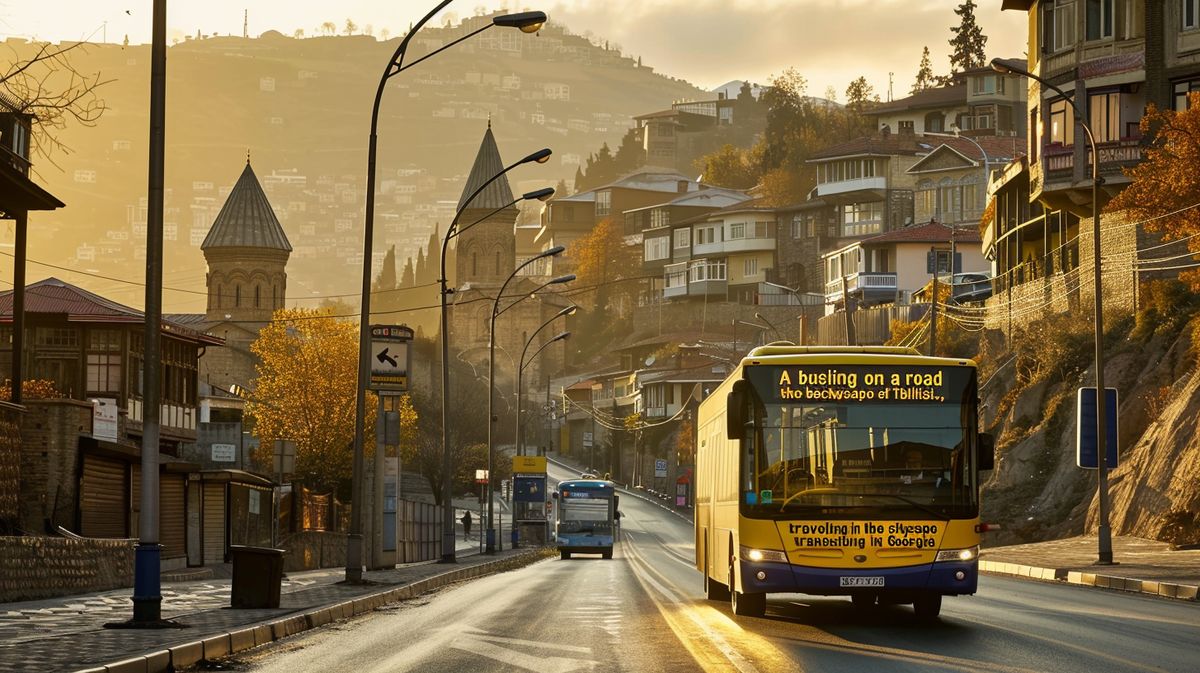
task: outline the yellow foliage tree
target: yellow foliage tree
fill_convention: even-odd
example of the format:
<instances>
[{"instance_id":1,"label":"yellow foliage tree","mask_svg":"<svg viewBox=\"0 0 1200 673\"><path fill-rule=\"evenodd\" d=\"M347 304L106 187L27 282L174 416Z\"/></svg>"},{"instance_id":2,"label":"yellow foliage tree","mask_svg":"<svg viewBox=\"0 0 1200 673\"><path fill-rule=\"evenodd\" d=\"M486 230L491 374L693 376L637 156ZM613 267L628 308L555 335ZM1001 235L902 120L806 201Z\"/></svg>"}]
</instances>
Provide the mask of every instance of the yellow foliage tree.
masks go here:
<instances>
[{"instance_id":1,"label":"yellow foliage tree","mask_svg":"<svg viewBox=\"0 0 1200 673\"><path fill-rule=\"evenodd\" d=\"M605 218L598 223L589 234L579 239L569 247L568 256L576 261L577 287L594 289L597 308L605 309L608 298L629 298L636 295L637 288L632 279L640 275L640 256L626 246L621 225L614 218Z\"/></svg>"},{"instance_id":2,"label":"yellow foliage tree","mask_svg":"<svg viewBox=\"0 0 1200 673\"><path fill-rule=\"evenodd\" d=\"M281 309L260 333L250 350L260 358L252 397L247 404L247 413L252 417L261 448L255 457L260 464L270 465L274 440L289 439L296 443L295 476L313 488L333 491L351 477L358 348L358 328L354 323L333 318L330 309ZM376 405L374 395L368 392L364 432L372 437ZM366 442L369 452L375 443Z\"/></svg>"},{"instance_id":3,"label":"yellow foliage tree","mask_svg":"<svg viewBox=\"0 0 1200 673\"><path fill-rule=\"evenodd\" d=\"M1130 219L1144 221L1148 230L1162 232L1167 240L1181 239L1200 233L1200 208L1195 207L1200 201L1200 121L1200 93L1191 93L1187 111L1160 110L1151 105L1139 124L1143 133L1153 138L1152 144L1144 149L1144 159L1125 172L1133 181L1105 207L1108 212L1124 211ZM1200 289L1200 270L1190 270L1180 274L1181 279L1188 283L1192 289ZM1188 238L1189 250L1200 253L1200 239Z\"/></svg>"}]
</instances>

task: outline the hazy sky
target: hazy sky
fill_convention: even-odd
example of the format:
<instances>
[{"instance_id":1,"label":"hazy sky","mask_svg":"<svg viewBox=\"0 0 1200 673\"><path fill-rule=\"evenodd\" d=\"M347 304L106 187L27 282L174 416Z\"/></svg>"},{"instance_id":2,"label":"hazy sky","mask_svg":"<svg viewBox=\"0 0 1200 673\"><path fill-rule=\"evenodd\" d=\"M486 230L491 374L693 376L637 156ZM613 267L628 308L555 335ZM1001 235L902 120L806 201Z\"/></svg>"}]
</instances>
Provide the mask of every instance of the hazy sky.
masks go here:
<instances>
[{"instance_id":1,"label":"hazy sky","mask_svg":"<svg viewBox=\"0 0 1200 673\"><path fill-rule=\"evenodd\" d=\"M885 100L890 72L894 72L894 96L903 98L914 80L923 46L930 46L935 72L948 70L950 27L959 21L953 10L963 0L544 0L458 0L433 21L475 14L477 8L542 9L577 33L590 33L616 44L658 70L708 88L739 78L761 82L793 65L809 80L809 94L822 95L831 84L842 98L848 82L863 74ZM311 36L327 20L342 29L350 18L361 28L371 26L377 36L385 28L394 36L437 4L435 0L237 0L168 0L168 31L175 37L198 32L242 35L244 10L249 10L249 33L254 36L272 28L288 35L301 28ZM0 0L0 36L121 41L127 34L133 43L150 41L152 0ZM1026 22L1023 12L999 11L1000 0L977 0L977 18L988 38L988 57L1021 57L1025 52Z\"/></svg>"}]
</instances>

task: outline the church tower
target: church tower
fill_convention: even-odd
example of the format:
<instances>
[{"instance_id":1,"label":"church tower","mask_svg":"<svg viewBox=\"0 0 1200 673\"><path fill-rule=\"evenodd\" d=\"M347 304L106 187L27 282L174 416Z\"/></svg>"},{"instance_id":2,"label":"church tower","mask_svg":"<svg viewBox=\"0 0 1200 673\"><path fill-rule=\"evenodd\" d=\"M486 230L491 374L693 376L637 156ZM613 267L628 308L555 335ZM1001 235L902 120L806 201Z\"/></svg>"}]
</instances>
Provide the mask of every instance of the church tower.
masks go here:
<instances>
[{"instance_id":1,"label":"church tower","mask_svg":"<svg viewBox=\"0 0 1200 673\"><path fill-rule=\"evenodd\" d=\"M227 390L233 385L249 387L255 375L256 360L250 349L262 328L268 324L274 311L285 306L286 288L286 266L292 248L248 160L247 164L217 216L201 247L208 266L206 277L207 303L203 329L225 339L225 347L210 350L199 363L201 380L217 388Z\"/></svg>"},{"instance_id":2,"label":"church tower","mask_svg":"<svg viewBox=\"0 0 1200 673\"><path fill-rule=\"evenodd\" d=\"M514 198L506 176L501 177L490 184L467 205L465 200L489 179L505 168L489 123L458 204L460 209L466 204L458 224L460 230L486 216L486 220L472 226L456 238L455 266L457 286L497 286L509 276L515 267L516 242L514 229L519 210L512 203Z\"/></svg>"},{"instance_id":3,"label":"church tower","mask_svg":"<svg viewBox=\"0 0 1200 673\"><path fill-rule=\"evenodd\" d=\"M201 247L208 265L206 280L208 296L206 314L206 322L267 323L274 311L285 306L286 290L286 266L292 248L248 160L246 166L216 218Z\"/></svg>"}]
</instances>

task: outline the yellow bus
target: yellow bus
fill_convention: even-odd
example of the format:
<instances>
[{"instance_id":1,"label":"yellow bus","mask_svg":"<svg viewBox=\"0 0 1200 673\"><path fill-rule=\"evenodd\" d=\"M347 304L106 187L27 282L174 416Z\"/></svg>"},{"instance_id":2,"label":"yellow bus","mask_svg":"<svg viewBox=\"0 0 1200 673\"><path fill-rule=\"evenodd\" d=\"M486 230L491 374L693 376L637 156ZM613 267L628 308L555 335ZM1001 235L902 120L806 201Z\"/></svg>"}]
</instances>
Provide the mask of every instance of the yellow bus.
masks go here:
<instances>
[{"instance_id":1,"label":"yellow bus","mask_svg":"<svg viewBox=\"0 0 1200 673\"><path fill-rule=\"evenodd\" d=\"M978 473L993 467L993 438L978 431L977 375L973 360L924 357L912 349L897 347L803 347L775 344L752 349L725 381L700 405L697 426L695 517L696 561L709 600L730 600L736 615L762 616L769 592L849 596L856 606L911 603L920 619L936 619L943 595L972 594L976 591L980 534Z\"/></svg>"}]
</instances>

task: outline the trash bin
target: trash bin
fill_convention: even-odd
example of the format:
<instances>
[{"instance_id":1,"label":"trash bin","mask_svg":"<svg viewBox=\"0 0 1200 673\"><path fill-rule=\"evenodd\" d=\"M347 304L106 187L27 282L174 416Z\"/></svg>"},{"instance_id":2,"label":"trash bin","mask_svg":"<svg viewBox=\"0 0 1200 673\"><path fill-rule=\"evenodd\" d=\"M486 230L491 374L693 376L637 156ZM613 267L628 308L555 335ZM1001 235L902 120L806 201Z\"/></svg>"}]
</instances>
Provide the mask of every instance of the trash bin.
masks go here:
<instances>
[{"instance_id":1,"label":"trash bin","mask_svg":"<svg viewBox=\"0 0 1200 673\"><path fill-rule=\"evenodd\" d=\"M271 548L231 545L230 554L233 571L231 595L231 607L236 609L253 608L278 608L280 604L280 591L283 572L283 556L286 550Z\"/></svg>"}]
</instances>

